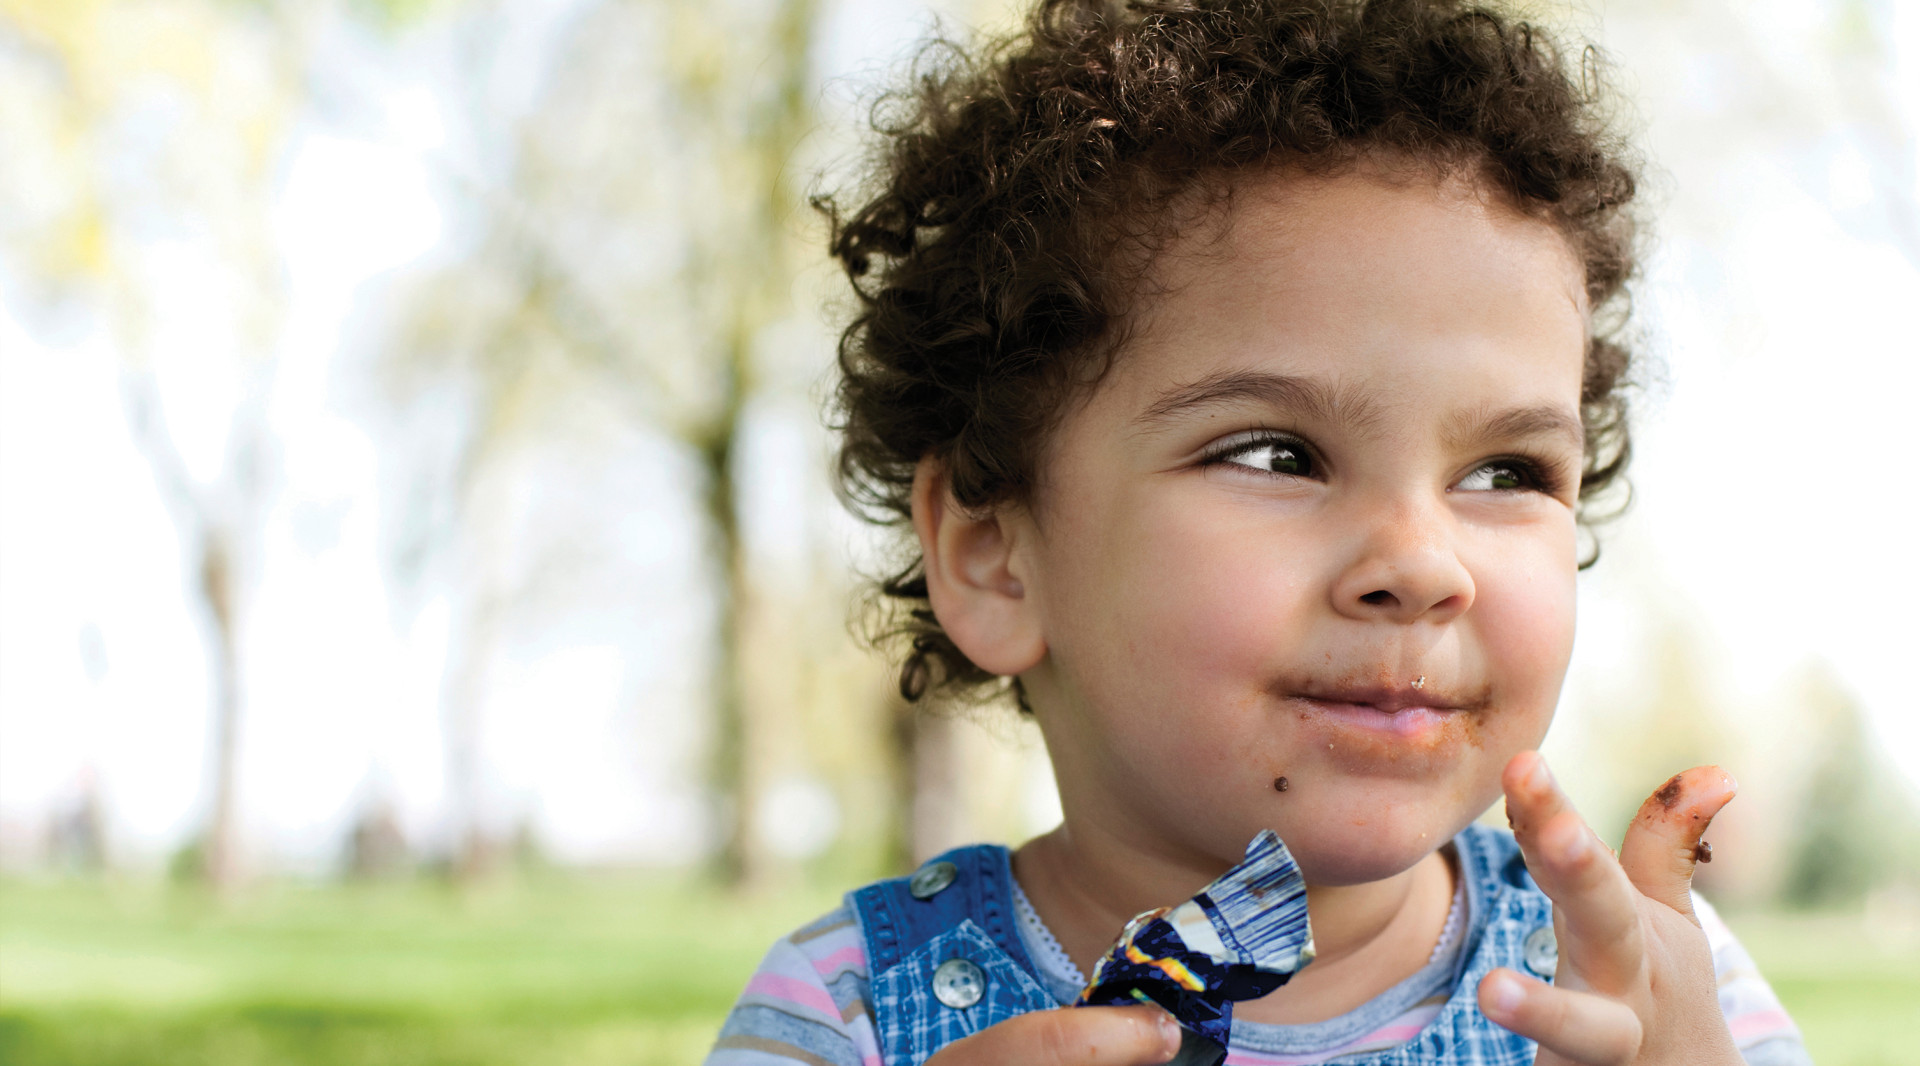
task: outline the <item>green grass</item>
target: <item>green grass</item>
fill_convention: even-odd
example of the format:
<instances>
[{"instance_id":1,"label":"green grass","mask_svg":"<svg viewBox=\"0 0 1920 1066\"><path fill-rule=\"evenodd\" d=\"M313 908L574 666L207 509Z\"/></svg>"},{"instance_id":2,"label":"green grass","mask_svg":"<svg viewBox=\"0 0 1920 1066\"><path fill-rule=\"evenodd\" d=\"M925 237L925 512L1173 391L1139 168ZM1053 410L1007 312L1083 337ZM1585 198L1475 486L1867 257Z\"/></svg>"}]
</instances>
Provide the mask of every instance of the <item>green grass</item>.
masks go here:
<instances>
[{"instance_id":1,"label":"green grass","mask_svg":"<svg viewBox=\"0 0 1920 1066\"><path fill-rule=\"evenodd\" d=\"M833 893L808 890L752 904L727 901L688 884L579 879L465 895L429 884L376 887L274 886L223 908L192 892L158 886L0 882L0 1062L10 1066L321 1066L441 1066L697 1063L743 981L773 938L831 906ZM1891 1066L1919 1061L1920 944L1851 917L1763 914L1728 916L1803 1028L1821 1066Z\"/></svg>"},{"instance_id":2,"label":"green grass","mask_svg":"<svg viewBox=\"0 0 1920 1066\"><path fill-rule=\"evenodd\" d=\"M1724 914L1802 1030L1814 1061L1822 1066L1909 1066L1920 1061L1920 931L1850 915Z\"/></svg>"},{"instance_id":3,"label":"green grass","mask_svg":"<svg viewBox=\"0 0 1920 1066\"><path fill-rule=\"evenodd\" d=\"M319 1064L658 1064L698 1062L759 955L776 936L827 909L833 896L815 891L753 905L724 903L693 887L580 880L466 897L436 886L272 888L225 909L194 893L156 887L0 884L0 1062L9 1066Z\"/></svg>"}]
</instances>

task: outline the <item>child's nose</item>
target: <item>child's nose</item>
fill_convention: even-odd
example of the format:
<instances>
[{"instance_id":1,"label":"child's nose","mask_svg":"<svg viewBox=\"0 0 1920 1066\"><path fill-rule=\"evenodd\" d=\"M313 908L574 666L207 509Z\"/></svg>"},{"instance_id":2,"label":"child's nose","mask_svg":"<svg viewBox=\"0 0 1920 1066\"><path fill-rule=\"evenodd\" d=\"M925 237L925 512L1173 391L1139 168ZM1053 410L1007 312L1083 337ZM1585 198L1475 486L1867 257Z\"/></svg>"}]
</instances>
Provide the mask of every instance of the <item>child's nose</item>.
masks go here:
<instances>
[{"instance_id":1,"label":"child's nose","mask_svg":"<svg viewBox=\"0 0 1920 1066\"><path fill-rule=\"evenodd\" d=\"M1380 517L1355 544L1355 550L1332 588L1333 607L1342 614L1367 620L1445 622L1465 612L1474 601L1474 579L1455 550L1445 519L1423 513L1417 508L1405 508Z\"/></svg>"}]
</instances>

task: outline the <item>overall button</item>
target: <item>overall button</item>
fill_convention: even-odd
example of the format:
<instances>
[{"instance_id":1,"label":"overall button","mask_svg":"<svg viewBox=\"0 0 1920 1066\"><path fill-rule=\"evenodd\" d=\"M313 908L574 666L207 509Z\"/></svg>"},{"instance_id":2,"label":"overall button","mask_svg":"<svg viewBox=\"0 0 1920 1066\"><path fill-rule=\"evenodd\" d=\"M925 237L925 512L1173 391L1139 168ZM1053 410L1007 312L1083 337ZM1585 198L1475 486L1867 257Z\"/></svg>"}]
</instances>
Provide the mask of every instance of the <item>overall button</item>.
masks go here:
<instances>
[{"instance_id":1,"label":"overall button","mask_svg":"<svg viewBox=\"0 0 1920 1066\"><path fill-rule=\"evenodd\" d=\"M1536 975L1545 978L1551 978L1557 966L1557 941L1551 925L1537 928L1530 933L1523 942L1522 955L1525 966Z\"/></svg>"},{"instance_id":2,"label":"overall button","mask_svg":"<svg viewBox=\"0 0 1920 1066\"><path fill-rule=\"evenodd\" d=\"M975 963L963 958L951 958L940 964L935 970L932 981L932 988L936 999L945 1006L958 1010L965 1009L979 1002L985 991L986 977Z\"/></svg>"},{"instance_id":3,"label":"overall button","mask_svg":"<svg viewBox=\"0 0 1920 1066\"><path fill-rule=\"evenodd\" d=\"M957 876L957 867L952 862L940 861L924 865L911 876L908 887L911 895L917 900L925 900L937 894L952 884Z\"/></svg>"}]
</instances>

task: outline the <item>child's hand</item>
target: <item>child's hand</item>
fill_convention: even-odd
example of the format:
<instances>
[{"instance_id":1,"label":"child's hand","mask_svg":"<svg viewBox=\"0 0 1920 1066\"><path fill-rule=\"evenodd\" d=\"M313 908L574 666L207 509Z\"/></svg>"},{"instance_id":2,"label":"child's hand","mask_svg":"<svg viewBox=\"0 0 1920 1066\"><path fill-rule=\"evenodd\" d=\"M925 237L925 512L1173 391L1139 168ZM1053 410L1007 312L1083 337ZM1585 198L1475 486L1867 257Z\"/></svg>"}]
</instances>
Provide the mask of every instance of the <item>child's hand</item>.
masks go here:
<instances>
[{"instance_id":1,"label":"child's hand","mask_svg":"<svg viewBox=\"0 0 1920 1066\"><path fill-rule=\"evenodd\" d=\"M1717 1001L1716 979L1709 946L1690 905L1690 883L1698 841L1715 814L1732 798L1736 786L1730 776L1716 767L1697 767L1673 778L1645 802L1628 830L1617 860L1574 810L1537 753L1526 752L1511 760L1502 776L1507 808L1530 872L1554 903L1553 919L1560 957L1553 986L1504 968L1493 971L1479 984L1478 1003L1490 1019L1541 1044L1536 1065L1574 1063L1590 1066L1741 1064Z\"/></svg>"},{"instance_id":2,"label":"child's hand","mask_svg":"<svg viewBox=\"0 0 1920 1066\"><path fill-rule=\"evenodd\" d=\"M1025 1013L948 1045L927 1060L925 1066L1150 1066L1170 1061L1181 1048L1181 1029L1171 1016L1158 1007L1144 1006L1133 1007L1078 1007Z\"/></svg>"}]
</instances>

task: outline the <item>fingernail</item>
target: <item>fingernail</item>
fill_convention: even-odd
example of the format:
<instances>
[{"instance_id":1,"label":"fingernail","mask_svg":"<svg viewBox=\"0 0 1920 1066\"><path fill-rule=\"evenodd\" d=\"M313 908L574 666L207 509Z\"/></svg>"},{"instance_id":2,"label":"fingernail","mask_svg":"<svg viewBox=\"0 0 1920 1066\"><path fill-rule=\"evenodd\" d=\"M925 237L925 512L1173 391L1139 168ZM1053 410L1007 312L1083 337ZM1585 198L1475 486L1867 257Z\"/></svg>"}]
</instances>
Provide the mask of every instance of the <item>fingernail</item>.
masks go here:
<instances>
[{"instance_id":1,"label":"fingernail","mask_svg":"<svg viewBox=\"0 0 1920 1066\"><path fill-rule=\"evenodd\" d=\"M1519 982L1505 975L1495 974L1491 979L1491 999L1496 1012L1505 1015L1510 1015L1518 1009L1524 997L1525 993Z\"/></svg>"},{"instance_id":2,"label":"fingernail","mask_svg":"<svg viewBox=\"0 0 1920 1066\"><path fill-rule=\"evenodd\" d=\"M1163 1052L1170 1058L1178 1054L1181 1048L1183 1038L1181 1026L1170 1014L1160 1013L1155 1024L1162 1040Z\"/></svg>"},{"instance_id":3,"label":"fingernail","mask_svg":"<svg viewBox=\"0 0 1920 1066\"><path fill-rule=\"evenodd\" d=\"M1527 780L1530 790L1537 792L1545 792L1550 791L1553 785L1553 777L1544 758L1536 755L1533 767L1529 773Z\"/></svg>"}]
</instances>

